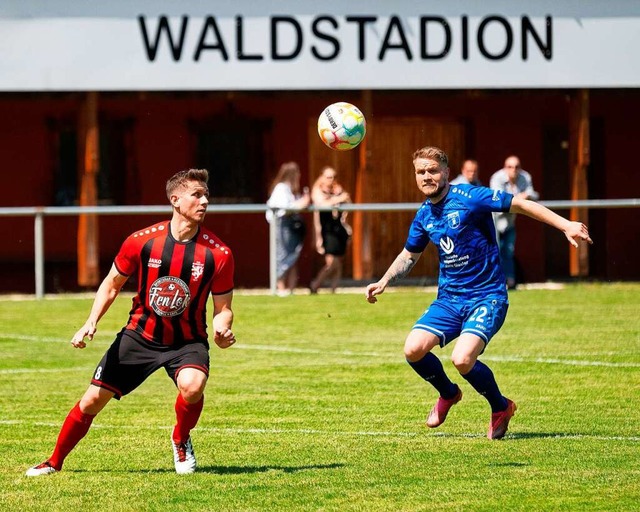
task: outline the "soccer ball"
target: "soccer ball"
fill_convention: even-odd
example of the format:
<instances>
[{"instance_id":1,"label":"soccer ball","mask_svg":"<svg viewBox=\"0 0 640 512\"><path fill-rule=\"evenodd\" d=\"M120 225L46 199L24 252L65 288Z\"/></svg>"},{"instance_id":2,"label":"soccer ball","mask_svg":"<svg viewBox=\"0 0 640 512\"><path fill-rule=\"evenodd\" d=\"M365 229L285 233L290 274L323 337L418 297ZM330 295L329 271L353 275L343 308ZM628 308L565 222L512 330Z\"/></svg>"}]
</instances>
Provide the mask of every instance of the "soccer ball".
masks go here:
<instances>
[{"instance_id":1,"label":"soccer ball","mask_svg":"<svg viewBox=\"0 0 640 512\"><path fill-rule=\"evenodd\" d=\"M366 131L366 122L364 116L360 110L352 104L345 102L337 102L326 107L320 115L317 123L319 136L326 146L332 149L341 151L353 149L364 139Z\"/></svg>"}]
</instances>

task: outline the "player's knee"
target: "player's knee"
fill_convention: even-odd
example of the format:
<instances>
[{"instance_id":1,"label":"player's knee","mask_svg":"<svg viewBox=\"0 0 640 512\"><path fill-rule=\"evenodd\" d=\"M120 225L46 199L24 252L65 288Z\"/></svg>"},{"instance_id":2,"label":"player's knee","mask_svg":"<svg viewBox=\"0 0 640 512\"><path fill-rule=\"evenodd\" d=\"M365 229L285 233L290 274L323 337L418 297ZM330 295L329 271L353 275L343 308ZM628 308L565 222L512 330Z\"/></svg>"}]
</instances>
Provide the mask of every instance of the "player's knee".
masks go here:
<instances>
[{"instance_id":1,"label":"player's knee","mask_svg":"<svg viewBox=\"0 0 640 512\"><path fill-rule=\"evenodd\" d=\"M453 364L461 375L465 375L472 369L475 363L475 358L468 354L453 354L451 358Z\"/></svg>"},{"instance_id":2,"label":"player's knee","mask_svg":"<svg viewBox=\"0 0 640 512\"><path fill-rule=\"evenodd\" d=\"M199 402L203 395L203 390L191 389L183 390L185 389L180 389L180 393L185 401L191 404Z\"/></svg>"},{"instance_id":3,"label":"player's knee","mask_svg":"<svg viewBox=\"0 0 640 512\"><path fill-rule=\"evenodd\" d=\"M84 414L97 414L99 411L98 405L98 401L93 397L87 397L85 394L80 401L79 405L80 411Z\"/></svg>"},{"instance_id":4,"label":"player's knee","mask_svg":"<svg viewBox=\"0 0 640 512\"><path fill-rule=\"evenodd\" d=\"M407 361L411 362L415 362L420 360L427 354L428 350L424 343L414 339L408 338L405 343L404 348L404 354Z\"/></svg>"},{"instance_id":5,"label":"player's knee","mask_svg":"<svg viewBox=\"0 0 640 512\"><path fill-rule=\"evenodd\" d=\"M433 334L427 331L419 329L415 329L410 332L405 342L404 349L405 358L410 362L415 362L420 360L435 347L439 345L439 338Z\"/></svg>"},{"instance_id":6,"label":"player's knee","mask_svg":"<svg viewBox=\"0 0 640 512\"><path fill-rule=\"evenodd\" d=\"M201 372L190 372L184 371L179 374L177 381L179 391L182 396L187 402L192 403L199 401L203 394L206 384L206 376Z\"/></svg>"},{"instance_id":7,"label":"player's knee","mask_svg":"<svg viewBox=\"0 0 640 512\"><path fill-rule=\"evenodd\" d=\"M195 403L199 401L203 395L204 391L204 386L198 385L195 383L191 383L183 386L179 386L179 391L185 401L189 403Z\"/></svg>"}]
</instances>

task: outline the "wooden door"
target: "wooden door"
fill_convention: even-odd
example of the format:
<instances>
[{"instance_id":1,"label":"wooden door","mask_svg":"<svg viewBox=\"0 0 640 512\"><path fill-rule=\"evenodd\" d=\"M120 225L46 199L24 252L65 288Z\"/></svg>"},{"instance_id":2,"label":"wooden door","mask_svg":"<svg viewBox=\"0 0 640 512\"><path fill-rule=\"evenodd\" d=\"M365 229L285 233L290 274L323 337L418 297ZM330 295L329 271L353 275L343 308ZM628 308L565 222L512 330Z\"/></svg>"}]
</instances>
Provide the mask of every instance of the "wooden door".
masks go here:
<instances>
[{"instance_id":1,"label":"wooden door","mask_svg":"<svg viewBox=\"0 0 640 512\"><path fill-rule=\"evenodd\" d=\"M368 129L365 148L344 152L333 151L324 146L317 135L315 122L309 124L309 183L313 182L324 165L334 165L345 187L359 203L420 203L425 199L416 186L412 162L412 154L416 149L426 146L438 146L447 152L453 176L465 158L465 126L462 120L456 119L401 117L381 117L368 119ZM345 270L345 277L352 277L357 280L379 278L402 249L415 212L364 212L354 215L354 231L353 243L347 256L351 264ZM437 278L437 253L434 247L429 246L409 277L429 280Z\"/></svg>"}]
</instances>

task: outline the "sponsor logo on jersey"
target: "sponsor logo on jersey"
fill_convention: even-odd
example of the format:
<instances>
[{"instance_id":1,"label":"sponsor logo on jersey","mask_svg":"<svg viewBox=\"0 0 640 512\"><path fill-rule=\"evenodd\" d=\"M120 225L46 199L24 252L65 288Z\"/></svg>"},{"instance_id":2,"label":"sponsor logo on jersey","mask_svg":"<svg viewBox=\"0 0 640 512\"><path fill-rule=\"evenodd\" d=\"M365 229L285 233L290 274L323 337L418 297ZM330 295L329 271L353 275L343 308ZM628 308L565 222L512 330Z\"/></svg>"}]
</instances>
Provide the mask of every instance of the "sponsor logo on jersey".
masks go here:
<instances>
[{"instance_id":1,"label":"sponsor logo on jersey","mask_svg":"<svg viewBox=\"0 0 640 512\"><path fill-rule=\"evenodd\" d=\"M161 259L155 258L150 258L148 263L148 267L153 268L158 268L160 267L162 263Z\"/></svg>"},{"instance_id":2,"label":"sponsor logo on jersey","mask_svg":"<svg viewBox=\"0 0 640 512\"><path fill-rule=\"evenodd\" d=\"M499 190L494 190L493 193L492 197L492 201L497 201L499 200L500 192Z\"/></svg>"},{"instance_id":3,"label":"sponsor logo on jersey","mask_svg":"<svg viewBox=\"0 0 640 512\"><path fill-rule=\"evenodd\" d=\"M204 264L203 262L195 261L192 265L192 271L191 269L192 276L194 281L196 281L202 276L204 269Z\"/></svg>"},{"instance_id":4,"label":"sponsor logo on jersey","mask_svg":"<svg viewBox=\"0 0 640 512\"><path fill-rule=\"evenodd\" d=\"M181 314L187 307L190 301L191 297L190 289L185 282L178 278L173 276L165 276L157 279L149 288L148 302L150 307L160 316L167 317L172 317Z\"/></svg>"},{"instance_id":5,"label":"sponsor logo on jersey","mask_svg":"<svg viewBox=\"0 0 640 512\"><path fill-rule=\"evenodd\" d=\"M461 195L468 198L471 198L472 196L471 194L457 187L455 187L452 189L452 193Z\"/></svg>"},{"instance_id":6,"label":"sponsor logo on jersey","mask_svg":"<svg viewBox=\"0 0 640 512\"><path fill-rule=\"evenodd\" d=\"M448 255L452 253L455 247L454 248L454 243L452 239L448 237L442 237L439 243L440 247L444 253Z\"/></svg>"},{"instance_id":7,"label":"sponsor logo on jersey","mask_svg":"<svg viewBox=\"0 0 640 512\"><path fill-rule=\"evenodd\" d=\"M459 212L454 212L447 215L448 225L453 229L457 229L460 225L460 217Z\"/></svg>"}]
</instances>

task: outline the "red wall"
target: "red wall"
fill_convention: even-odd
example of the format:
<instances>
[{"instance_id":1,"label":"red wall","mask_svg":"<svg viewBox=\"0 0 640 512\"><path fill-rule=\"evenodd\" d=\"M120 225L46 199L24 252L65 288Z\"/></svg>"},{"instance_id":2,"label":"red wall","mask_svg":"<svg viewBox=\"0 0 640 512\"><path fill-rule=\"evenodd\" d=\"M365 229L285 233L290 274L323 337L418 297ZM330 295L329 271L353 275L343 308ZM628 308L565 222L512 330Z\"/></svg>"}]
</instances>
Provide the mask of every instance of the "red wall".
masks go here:
<instances>
[{"instance_id":1,"label":"red wall","mask_svg":"<svg viewBox=\"0 0 640 512\"><path fill-rule=\"evenodd\" d=\"M605 123L605 146L606 168L596 170L595 175L596 186L602 191L605 198L619 198L640 197L640 173L636 168L635 151L640 140L640 104L638 91L601 91L592 95L592 115L602 117ZM640 211L636 209L611 209L606 211L606 237L607 275L610 280L633 279L640 279L640 266L638 260L640 237Z\"/></svg>"},{"instance_id":2,"label":"red wall","mask_svg":"<svg viewBox=\"0 0 640 512\"><path fill-rule=\"evenodd\" d=\"M140 178L140 190L135 192L139 204L165 204L164 182L175 171L189 167L192 159L188 121L217 116L229 109L252 118L272 120L272 131L268 165L274 172L266 177L257 172L266 201L269 182L278 165L283 161L294 160L305 166L308 160L307 127L326 104L342 98L359 104L360 93L284 92L258 94L240 93L172 94L140 93L100 94L99 113L114 118L134 118L134 159ZM468 127L468 154L479 161L481 178L485 184L509 154L518 154L524 168L532 174L535 188L543 190L543 127L551 123L568 124L567 91L526 91L388 92L373 92L372 111L366 112L368 122L375 126L376 117L409 115L463 119ZM48 117L76 119L82 96L74 94L0 94L0 166L4 188L0 206L52 205L52 163L46 124ZM631 152L640 138L640 129L635 121L640 113L640 91L592 91L591 96L591 115L603 121L605 166L595 173L604 198L640 197L640 176L633 167ZM268 286L268 227L262 214L210 215L205 223L234 249L238 269L237 286ZM606 279L639 279L640 271L633 258L640 248L640 217L634 209L607 210L603 231L596 243L606 246ZM33 291L33 219L0 217L0 236L3 241L0 258L3 267L0 291ZM45 219L47 291L76 288L75 273L77 219L72 217L49 218ZM545 280L544 226L525 218L518 218L517 256L526 281ZM169 208L166 216L103 216L100 220L100 243L103 272L107 269L121 242L130 232L169 216ZM301 262L302 284L307 283L318 262L310 248L306 247Z\"/></svg>"}]
</instances>

